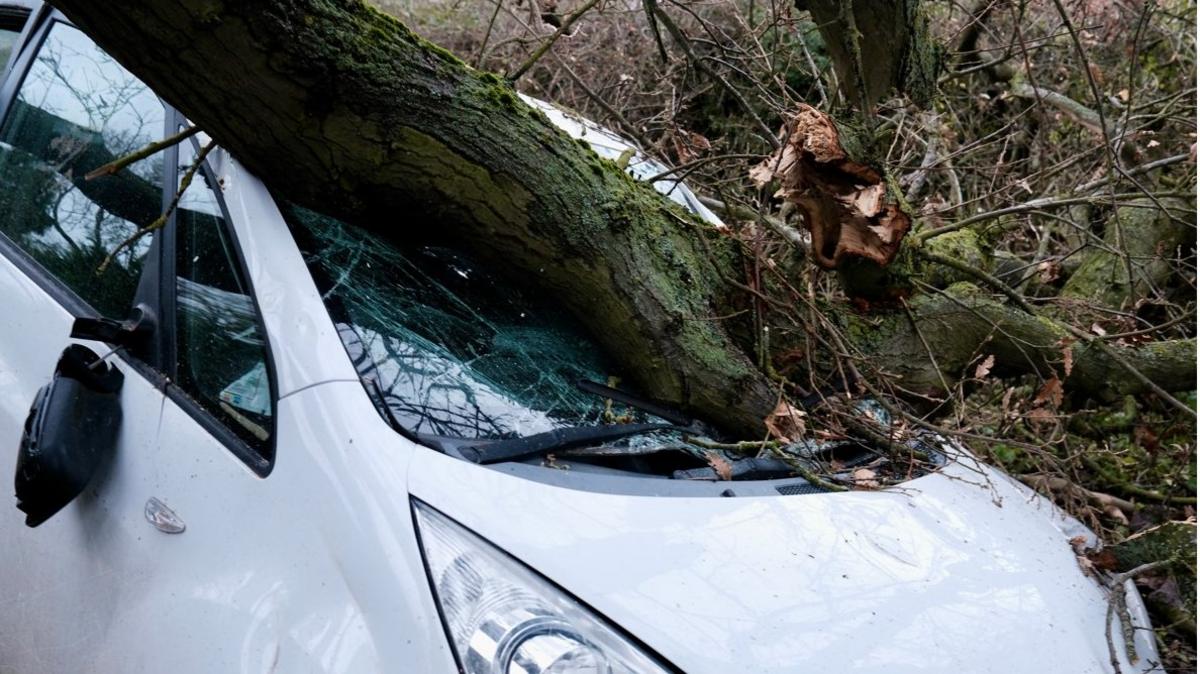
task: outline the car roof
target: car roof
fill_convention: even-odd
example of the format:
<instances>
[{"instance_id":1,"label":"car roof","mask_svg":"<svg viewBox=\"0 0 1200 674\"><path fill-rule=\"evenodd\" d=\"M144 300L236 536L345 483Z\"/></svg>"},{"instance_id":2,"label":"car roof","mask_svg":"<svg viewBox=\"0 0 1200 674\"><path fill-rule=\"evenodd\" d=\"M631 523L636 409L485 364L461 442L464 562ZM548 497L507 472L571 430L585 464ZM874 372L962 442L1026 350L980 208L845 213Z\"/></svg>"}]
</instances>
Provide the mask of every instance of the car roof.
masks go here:
<instances>
[{"instance_id":1,"label":"car roof","mask_svg":"<svg viewBox=\"0 0 1200 674\"><path fill-rule=\"evenodd\" d=\"M582 139L600 156L614 161L629 150L634 151L626 166L627 172L640 181L670 173L670 168L649 157L631 141L571 110L524 94L519 94L523 101L539 110L554 124L573 138ZM682 180L667 178L654 181L653 187L668 198L713 224L722 225L721 219L700 202L698 198Z\"/></svg>"}]
</instances>

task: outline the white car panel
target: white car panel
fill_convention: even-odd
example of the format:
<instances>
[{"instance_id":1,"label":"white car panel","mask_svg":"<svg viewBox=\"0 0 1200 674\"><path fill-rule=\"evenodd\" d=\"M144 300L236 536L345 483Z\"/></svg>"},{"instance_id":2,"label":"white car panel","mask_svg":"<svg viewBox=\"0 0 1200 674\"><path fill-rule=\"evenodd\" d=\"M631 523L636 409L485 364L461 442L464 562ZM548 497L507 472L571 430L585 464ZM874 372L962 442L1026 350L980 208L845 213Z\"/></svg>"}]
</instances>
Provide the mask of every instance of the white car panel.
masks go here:
<instances>
[{"instance_id":1,"label":"white car panel","mask_svg":"<svg viewBox=\"0 0 1200 674\"><path fill-rule=\"evenodd\" d=\"M0 626L0 672L52 672L85 671L95 644L125 605L124 580L140 576L152 554L152 541L142 538L149 525L137 525L145 501L142 468L157 446L163 395L118 357L111 358L126 377L121 392L123 419L113 460L101 466L86 491L37 529L25 527L25 517L11 498L0 512L0 564L5 580ZM68 343L73 317L8 258L0 254L0 290L6 318L0 339L0 468L13 470L25 418L38 388L49 382L59 356ZM106 345L80 340L98 354L109 353Z\"/></svg>"},{"instance_id":2,"label":"white car panel","mask_svg":"<svg viewBox=\"0 0 1200 674\"><path fill-rule=\"evenodd\" d=\"M284 397L307 386L330 381L359 382L358 376L345 354L345 350L290 232L269 192L260 180L247 172L223 150L211 152L213 170L219 177L232 225L243 252L248 273L261 311L274 362L279 397Z\"/></svg>"},{"instance_id":3,"label":"white car panel","mask_svg":"<svg viewBox=\"0 0 1200 674\"><path fill-rule=\"evenodd\" d=\"M1051 505L988 469L956 465L889 491L816 494L766 498L662 498L582 492L529 481L430 452L416 453L409 482L410 491L560 584L690 674L852 672L888 673L1035 672L1111 673L1104 635L1106 594L1094 580L1083 576ZM1153 658L1153 647L1144 631L1139 640L1144 653ZM1125 672L1160 671L1145 660Z\"/></svg>"},{"instance_id":4,"label":"white car panel","mask_svg":"<svg viewBox=\"0 0 1200 674\"><path fill-rule=\"evenodd\" d=\"M568 110L524 94L518 94L524 102L540 111L556 126L572 138L585 140L597 154L604 158L615 161L627 152L632 152L625 170L635 178L643 181L667 174L669 168L648 157L630 141L599 125ZM671 200L715 225L724 225L719 217L704 205L681 179L665 178L654 181L653 187Z\"/></svg>"}]
</instances>

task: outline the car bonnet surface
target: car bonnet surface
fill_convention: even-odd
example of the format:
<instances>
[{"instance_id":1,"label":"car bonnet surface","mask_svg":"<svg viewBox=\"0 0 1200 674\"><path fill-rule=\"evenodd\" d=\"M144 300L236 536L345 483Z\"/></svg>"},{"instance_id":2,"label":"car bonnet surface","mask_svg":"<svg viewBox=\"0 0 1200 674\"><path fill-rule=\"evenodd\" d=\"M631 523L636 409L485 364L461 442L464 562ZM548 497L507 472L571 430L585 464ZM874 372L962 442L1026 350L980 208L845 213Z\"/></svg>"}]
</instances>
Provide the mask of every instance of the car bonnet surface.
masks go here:
<instances>
[{"instance_id":1,"label":"car bonnet surface","mask_svg":"<svg viewBox=\"0 0 1200 674\"><path fill-rule=\"evenodd\" d=\"M1067 524L1048 503L987 468L957 464L904 485L904 490L739 498L673 498L635 497L571 490L529 481L430 452L417 452L410 476L410 491L544 574L682 669L693 674L741 672L1006 672L1112 672L1105 635L1106 592L1083 574L1070 547ZM1147 630L1138 631L1144 658L1133 671L1153 671L1154 651ZM1134 602L1135 624L1145 620L1140 601Z\"/></svg>"}]
</instances>

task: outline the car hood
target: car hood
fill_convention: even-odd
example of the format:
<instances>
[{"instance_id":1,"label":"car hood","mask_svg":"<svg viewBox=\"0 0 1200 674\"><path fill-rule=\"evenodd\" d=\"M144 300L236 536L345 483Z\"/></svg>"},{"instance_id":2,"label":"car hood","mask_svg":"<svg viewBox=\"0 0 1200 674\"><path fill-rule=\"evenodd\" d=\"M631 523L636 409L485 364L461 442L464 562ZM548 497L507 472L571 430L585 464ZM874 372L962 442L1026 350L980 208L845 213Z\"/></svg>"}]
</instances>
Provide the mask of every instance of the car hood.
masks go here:
<instances>
[{"instance_id":1,"label":"car hood","mask_svg":"<svg viewBox=\"0 0 1200 674\"><path fill-rule=\"evenodd\" d=\"M1068 540L1083 529L1019 484L966 457L895 490L740 498L647 497L588 492L546 485L425 451L416 453L410 474L410 492L451 516L562 586L687 673L936 672L1112 672L1105 632L1106 593L1080 569ZM1158 671L1149 631L1139 630L1142 661L1126 671ZM1140 599L1134 597L1135 624L1146 622Z\"/></svg>"}]
</instances>

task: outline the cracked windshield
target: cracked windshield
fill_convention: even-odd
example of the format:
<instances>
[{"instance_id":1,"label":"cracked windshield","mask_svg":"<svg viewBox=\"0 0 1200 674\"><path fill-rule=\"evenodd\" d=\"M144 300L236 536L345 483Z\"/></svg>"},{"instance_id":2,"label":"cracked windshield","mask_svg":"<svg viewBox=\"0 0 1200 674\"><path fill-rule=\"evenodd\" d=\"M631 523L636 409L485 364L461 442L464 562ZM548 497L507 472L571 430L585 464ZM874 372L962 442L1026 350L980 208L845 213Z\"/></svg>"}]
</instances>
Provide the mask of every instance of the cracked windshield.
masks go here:
<instances>
[{"instance_id":1,"label":"cracked windshield","mask_svg":"<svg viewBox=\"0 0 1200 674\"><path fill-rule=\"evenodd\" d=\"M589 338L559 310L536 301L530 295L484 269L460 252L438 246L414 246L407 251L380 237L303 208L281 203L282 209L305 249L305 256L361 378L377 382L394 417L413 433L483 439L523 436L567 426L605 422L605 400L576 389L578 379L606 382L615 373Z\"/></svg>"}]
</instances>

